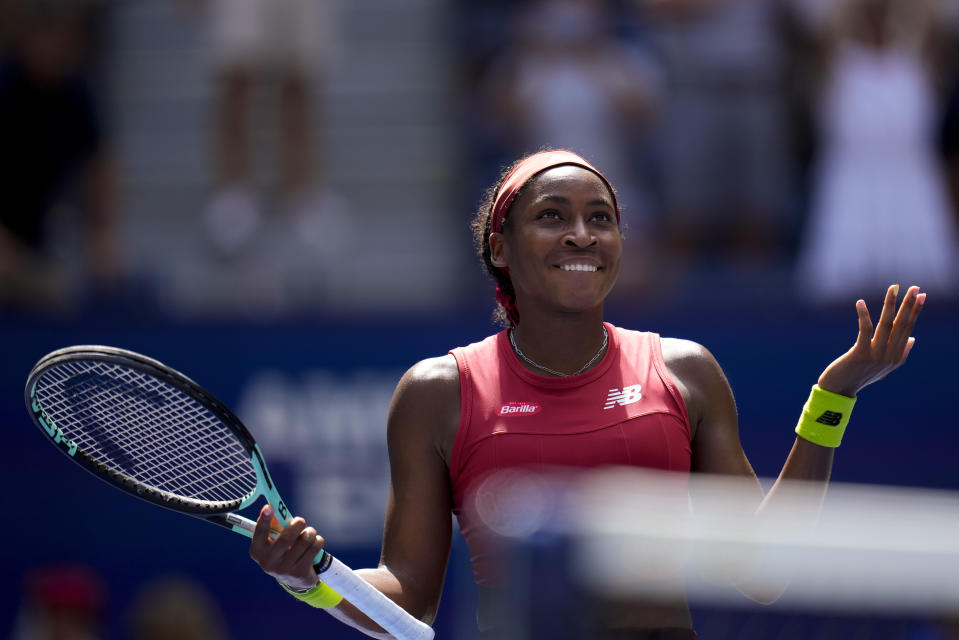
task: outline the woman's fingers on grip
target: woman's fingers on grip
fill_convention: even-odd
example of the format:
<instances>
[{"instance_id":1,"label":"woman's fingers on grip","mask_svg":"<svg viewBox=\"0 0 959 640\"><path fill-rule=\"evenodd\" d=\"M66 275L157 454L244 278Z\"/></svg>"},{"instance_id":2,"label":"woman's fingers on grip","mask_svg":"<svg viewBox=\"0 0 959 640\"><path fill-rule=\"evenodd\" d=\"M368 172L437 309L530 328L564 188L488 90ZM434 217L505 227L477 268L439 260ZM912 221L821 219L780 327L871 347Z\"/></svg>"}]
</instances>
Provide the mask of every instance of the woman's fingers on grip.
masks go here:
<instances>
[{"instance_id":1,"label":"woman's fingers on grip","mask_svg":"<svg viewBox=\"0 0 959 640\"><path fill-rule=\"evenodd\" d=\"M265 570L270 571L271 551L273 547L272 532L281 528L276 520L273 509L270 505L265 505L259 513L254 530L249 550L249 554L253 560Z\"/></svg>"},{"instance_id":2,"label":"woman's fingers on grip","mask_svg":"<svg viewBox=\"0 0 959 640\"><path fill-rule=\"evenodd\" d=\"M283 582L297 588L310 586L316 582L316 575L312 569L313 560L323 547L324 541L312 527L308 527L302 517L293 518L285 528L275 518L272 507L266 505L260 510L250 548L250 555L265 572Z\"/></svg>"},{"instance_id":3,"label":"woman's fingers on grip","mask_svg":"<svg viewBox=\"0 0 959 640\"><path fill-rule=\"evenodd\" d=\"M295 518L289 526L299 529L300 525L304 525L302 530L291 542L289 546L281 547L275 544L273 548L279 548L280 552L273 561L273 573L282 576L290 577L280 579L286 583L292 586L296 580L302 587L312 586L316 581L316 575L313 569L314 559L319 552L323 545L323 540L312 527L306 527L302 518Z\"/></svg>"},{"instance_id":4,"label":"woman's fingers on grip","mask_svg":"<svg viewBox=\"0 0 959 640\"><path fill-rule=\"evenodd\" d=\"M266 504L261 510L257 518L253 533L251 545L251 556L255 551L264 550L270 546L270 533L273 528L272 524L275 519L272 507Z\"/></svg>"},{"instance_id":5,"label":"woman's fingers on grip","mask_svg":"<svg viewBox=\"0 0 959 640\"><path fill-rule=\"evenodd\" d=\"M316 530L311 527L306 527L297 538L294 544L291 546L289 555L295 565L307 560L311 566L313 563L313 559L323 547L325 541L322 537L318 535Z\"/></svg>"},{"instance_id":6,"label":"woman's fingers on grip","mask_svg":"<svg viewBox=\"0 0 959 640\"><path fill-rule=\"evenodd\" d=\"M279 536L274 542L270 552L270 567L272 572L285 575L297 575L300 571L306 568L298 565L305 564L312 567L312 562L304 562L304 557L312 546L317 537L315 529L305 526L305 521L301 518L294 518L284 532L298 531L297 535L290 537L286 535Z\"/></svg>"},{"instance_id":7,"label":"woman's fingers on grip","mask_svg":"<svg viewBox=\"0 0 959 640\"><path fill-rule=\"evenodd\" d=\"M273 541L270 547L269 555L274 563L284 562L284 558L288 556L289 551L296 543L300 535L306 528L306 523L304 519L300 517L295 517L288 524Z\"/></svg>"},{"instance_id":8,"label":"woman's fingers on grip","mask_svg":"<svg viewBox=\"0 0 959 640\"><path fill-rule=\"evenodd\" d=\"M251 553L256 560L275 558L281 555L294 544L306 527L306 521L300 517L294 518L285 529L275 516L273 508L269 505L265 505L261 510L256 522L251 543Z\"/></svg>"}]
</instances>

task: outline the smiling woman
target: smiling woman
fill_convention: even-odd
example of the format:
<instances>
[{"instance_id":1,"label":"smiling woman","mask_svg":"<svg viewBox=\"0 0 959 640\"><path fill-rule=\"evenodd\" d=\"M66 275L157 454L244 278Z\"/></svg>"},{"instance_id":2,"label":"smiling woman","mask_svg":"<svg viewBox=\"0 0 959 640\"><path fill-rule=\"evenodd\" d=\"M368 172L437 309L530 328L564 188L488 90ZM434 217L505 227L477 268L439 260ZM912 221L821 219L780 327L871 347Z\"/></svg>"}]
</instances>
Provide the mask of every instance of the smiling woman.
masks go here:
<instances>
[{"instance_id":1,"label":"smiling woman","mask_svg":"<svg viewBox=\"0 0 959 640\"><path fill-rule=\"evenodd\" d=\"M559 150L538 153L516 162L489 191L473 222L474 242L487 270L497 283L497 296L500 306L495 317L502 323L507 320L517 326L519 318L513 281L504 251L504 227L508 224L544 236L562 234L565 253L556 257L552 267L568 271L606 272L610 286L617 276L622 245L619 225L621 217L615 190L602 174L580 156L567 151ZM604 263L598 257L600 247L608 261ZM516 214L508 217L517 198ZM546 237L547 244L555 241ZM514 223L514 216L522 219ZM599 246L600 235L604 243Z\"/></svg>"},{"instance_id":2,"label":"smiling woman","mask_svg":"<svg viewBox=\"0 0 959 640\"><path fill-rule=\"evenodd\" d=\"M856 302L859 335L852 347L824 369L796 426L797 438L775 485L765 494L741 447L735 401L721 367L705 347L690 341L616 327L604 321L604 302L615 283L622 253L619 206L614 188L598 170L573 152L548 150L528 156L510 167L488 193L472 224L477 250L497 286L498 317L505 329L481 341L415 364L398 382L387 417L391 484L379 567L361 571L363 577L421 620L431 622L439 605L450 548L453 512L468 543L479 593L478 622L483 638L511 638L508 596L511 570L498 546L496 519L506 511L490 478L509 470L546 477L558 468L575 473L616 466L671 471L684 480L692 471L740 478L746 485L735 507L718 507L705 491L688 491L694 510L733 509L750 524L783 510L812 519L822 503L833 460L858 391L903 364L914 344L911 332L926 297L917 287L908 288L897 311L898 285L888 288L878 324L874 327L864 301ZM555 603L583 610L582 638L696 638L679 571L650 571L647 579L675 586L670 599ZM273 541L269 535L271 511L262 511L250 553L264 570L307 601L322 589L310 561L325 541L299 517ZM725 574L712 576L763 602L774 600L785 586L765 573L754 557L723 564ZM327 608L334 617L375 637L390 637L345 600ZM684 482L668 507L672 510L689 508ZM808 480L798 493L787 480Z\"/></svg>"}]
</instances>

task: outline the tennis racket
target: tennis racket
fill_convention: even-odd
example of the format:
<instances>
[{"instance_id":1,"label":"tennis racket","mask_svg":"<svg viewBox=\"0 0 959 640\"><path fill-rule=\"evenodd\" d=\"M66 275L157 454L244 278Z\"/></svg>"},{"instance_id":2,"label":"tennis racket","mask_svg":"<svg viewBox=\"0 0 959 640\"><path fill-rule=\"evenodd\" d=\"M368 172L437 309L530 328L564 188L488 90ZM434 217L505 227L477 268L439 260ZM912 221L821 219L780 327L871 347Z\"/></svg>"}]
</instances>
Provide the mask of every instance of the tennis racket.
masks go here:
<instances>
[{"instance_id":1,"label":"tennis racket","mask_svg":"<svg viewBox=\"0 0 959 640\"><path fill-rule=\"evenodd\" d=\"M239 419L215 397L187 377L157 361L126 350L102 346L74 346L52 352L41 359L28 374L24 397L34 422L62 452L91 473L114 486L148 502L203 519L251 538L255 522L236 513L264 497L284 527L291 521L290 512L273 483L257 443ZM402 640L430 640L434 634L432 628L412 616L330 554L320 551L313 566L324 582L394 636Z\"/></svg>"}]
</instances>

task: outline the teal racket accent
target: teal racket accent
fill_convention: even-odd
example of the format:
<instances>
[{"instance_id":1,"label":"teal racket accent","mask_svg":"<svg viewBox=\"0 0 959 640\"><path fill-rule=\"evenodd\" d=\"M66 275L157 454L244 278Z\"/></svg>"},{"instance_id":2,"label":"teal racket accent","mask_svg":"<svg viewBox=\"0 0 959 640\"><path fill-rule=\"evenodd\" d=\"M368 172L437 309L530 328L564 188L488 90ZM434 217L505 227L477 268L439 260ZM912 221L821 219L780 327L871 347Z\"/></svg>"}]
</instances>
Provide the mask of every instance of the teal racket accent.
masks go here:
<instances>
[{"instance_id":1,"label":"teal racket accent","mask_svg":"<svg viewBox=\"0 0 959 640\"><path fill-rule=\"evenodd\" d=\"M77 448L76 443L65 438L62 431L46 413L42 409L35 395L36 387L35 382L30 389L30 407L34 414L37 423L53 440L54 444L61 445L69 456L75 455Z\"/></svg>"},{"instance_id":2,"label":"teal racket accent","mask_svg":"<svg viewBox=\"0 0 959 640\"><path fill-rule=\"evenodd\" d=\"M282 526L288 525L292 515L273 482L258 444L240 420L222 403L193 380L155 360L133 352L107 346L75 346L55 351L42 358L31 370L25 388L25 403L34 423L61 452L103 481L146 501L211 522L251 538L255 522L234 512L253 506L262 497L271 504ZM321 550L314 559L314 568L323 581L395 637L404 640L430 640L434 630L412 616L332 556Z\"/></svg>"},{"instance_id":3,"label":"teal racket accent","mask_svg":"<svg viewBox=\"0 0 959 640\"><path fill-rule=\"evenodd\" d=\"M257 478L258 493L252 494L241 508L254 504L260 495L264 497L267 503L274 507L274 513L277 519L283 527L287 526L292 518L288 508L276 489L268 470L263 456L258 445L254 444L251 459L251 463L255 471ZM235 514L228 514L227 519L234 531L251 538L255 527L255 522L251 520ZM314 565L322 565L326 553L322 548L313 559Z\"/></svg>"}]
</instances>

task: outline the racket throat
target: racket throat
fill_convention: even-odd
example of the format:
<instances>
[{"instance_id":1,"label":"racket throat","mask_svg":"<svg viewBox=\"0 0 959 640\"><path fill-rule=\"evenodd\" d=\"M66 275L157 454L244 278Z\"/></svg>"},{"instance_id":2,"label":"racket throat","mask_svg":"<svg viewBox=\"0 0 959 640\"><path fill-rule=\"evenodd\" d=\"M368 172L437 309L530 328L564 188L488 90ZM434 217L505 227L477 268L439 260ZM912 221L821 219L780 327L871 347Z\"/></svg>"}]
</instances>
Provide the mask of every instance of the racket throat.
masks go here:
<instances>
[{"instance_id":1,"label":"racket throat","mask_svg":"<svg viewBox=\"0 0 959 640\"><path fill-rule=\"evenodd\" d=\"M274 485L266 466L266 463L258 445L254 445L251 450L251 462L257 477L258 485L260 492L264 497L268 503L274 507L277 519L284 527L290 523L291 515L288 508L280 497ZM255 500L257 496L252 492L249 497ZM244 503L243 507L248 506L248 503Z\"/></svg>"}]
</instances>

